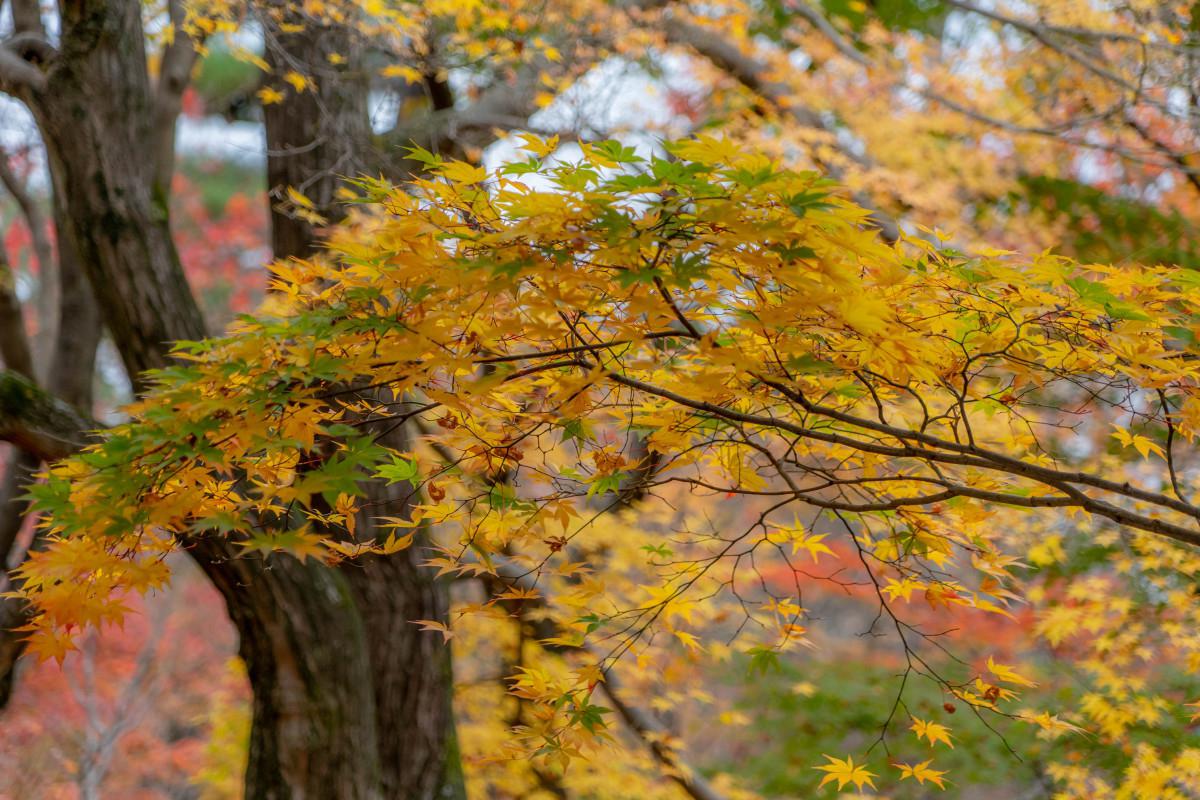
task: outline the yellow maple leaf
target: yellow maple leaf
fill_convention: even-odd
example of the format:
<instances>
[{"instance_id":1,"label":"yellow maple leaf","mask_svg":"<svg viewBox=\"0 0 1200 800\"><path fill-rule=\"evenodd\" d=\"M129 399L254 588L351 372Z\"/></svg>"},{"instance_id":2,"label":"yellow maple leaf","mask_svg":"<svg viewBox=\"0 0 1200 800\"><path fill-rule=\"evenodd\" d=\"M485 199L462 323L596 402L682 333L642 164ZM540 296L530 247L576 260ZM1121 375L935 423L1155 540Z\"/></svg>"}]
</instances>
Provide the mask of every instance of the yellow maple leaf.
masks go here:
<instances>
[{"instance_id":1,"label":"yellow maple leaf","mask_svg":"<svg viewBox=\"0 0 1200 800\"><path fill-rule=\"evenodd\" d=\"M1061 719L1057 716L1044 711L1036 714L1031 711L1022 711L1016 716L1023 720L1037 725L1050 734L1055 737L1067 732L1081 732L1083 729Z\"/></svg>"},{"instance_id":2,"label":"yellow maple leaf","mask_svg":"<svg viewBox=\"0 0 1200 800\"><path fill-rule=\"evenodd\" d=\"M881 589L882 593L888 595L889 599L894 601L898 597L907 602L911 599L912 593L916 590L922 590L926 588L925 584L910 577L905 576L902 581L898 582L893 578L888 578L888 584Z\"/></svg>"},{"instance_id":3,"label":"yellow maple leaf","mask_svg":"<svg viewBox=\"0 0 1200 800\"><path fill-rule=\"evenodd\" d=\"M465 184L479 183L485 180L488 175L487 170L483 167L460 161L448 162L440 168L439 173L448 180L454 183Z\"/></svg>"},{"instance_id":4,"label":"yellow maple leaf","mask_svg":"<svg viewBox=\"0 0 1200 800\"><path fill-rule=\"evenodd\" d=\"M830 763L814 768L827 773L820 783L818 789L835 780L839 791L848 783L852 783L859 790L865 785L875 788L872 778L876 775L870 772L862 765L856 765L850 756L843 760L824 754L823 755Z\"/></svg>"},{"instance_id":5,"label":"yellow maple leaf","mask_svg":"<svg viewBox=\"0 0 1200 800\"><path fill-rule=\"evenodd\" d=\"M522 142L521 149L532 153L539 158L544 158L555 151L558 147L559 141L559 135L554 135L547 139L543 139L535 134L527 133L518 133L517 136Z\"/></svg>"},{"instance_id":6,"label":"yellow maple leaf","mask_svg":"<svg viewBox=\"0 0 1200 800\"><path fill-rule=\"evenodd\" d=\"M1036 687L1036 683L1016 673L1011 667L997 663L989 656L987 663L988 670L1000 680L1009 683L1030 687Z\"/></svg>"},{"instance_id":7,"label":"yellow maple leaf","mask_svg":"<svg viewBox=\"0 0 1200 800\"><path fill-rule=\"evenodd\" d=\"M443 642L447 641L453 637L454 633L450 631L447 625L438 621L432 620L412 620L412 624L419 625L422 631L436 631L441 633L443 637Z\"/></svg>"},{"instance_id":8,"label":"yellow maple leaf","mask_svg":"<svg viewBox=\"0 0 1200 800\"><path fill-rule=\"evenodd\" d=\"M1165 457L1165 452L1162 447L1145 436L1132 434L1122 428L1117 426L1113 435L1122 445L1126 447L1133 446L1143 458L1147 458L1151 452L1155 453L1161 457Z\"/></svg>"},{"instance_id":9,"label":"yellow maple leaf","mask_svg":"<svg viewBox=\"0 0 1200 800\"><path fill-rule=\"evenodd\" d=\"M380 552L385 555L390 555L408 548L411 544L415 535L415 531L398 537L394 530L388 537L381 547Z\"/></svg>"},{"instance_id":10,"label":"yellow maple leaf","mask_svg":"<svg viewBox=\"0 0 1200 800\"><path fill-rule=\"evenodd\" d=\"M297 206L308 209L315 209L313 201L293 187L287 186L286 192L289 199Z\"/></svg>"},{"instance_id":11,"label":"yellow maple leaf","mask_svg":"<svg viewBox=\"0 0 1200 800\"><path fill-rule=\"evenodd\" d=\"M260 101L264 105L268 105L281 103L284 99L284 94L277 90L268 86L264 86L258 90L256 94Z\"/></svg>"},{"instance_id":12,"label":"yellow maple leaf","mask_svg":"<svg viewBox=\"0 0 1200 800\"><path fill-rule=\"evenodd\" d=\"M934 770L929 768L932 760L929 760L912 765L898 763L894 765L901 771L901 779L914 778L921 784L928 781L943 789L945 788L944 779L945 771Z\"/></svg>"},{"instance_id":13,"label":"yellow maple leaf","mask_svg":"<svg viewBox=\"0 0 1200 800\"><path fill-rule=\"evenodd\" d=\"M236 60L251 64L264 72L270 72L270 66L262 57L251 51L243 47L237 47L230 50L230 55Z\"/></svg>"},{"instance_id":14,"label":"yellow maple leaf","mask_svg":"<svg viewBox=\"0 0 1200 800\"><path fill-rule=\"evenodd\" d=\"M403 78L408 84L415 84L421 81L421 73L411 66L395 65L389 65L380 70L380 76L387 78Z\"/></svg>"},{"instance_id":15,"label":"yellow maple leaf","mask_svg":"<svg viewBox=\"0 0 1200 800\"><path fill-rule=\"evenodd\" d=\"M931 746L935 745L938 741L942 741L953 750L953 745L951 741L950 731L947 727L935 722L929 722L913 717L913 724L909 727L916 735L919 739L923 738L928 740Z\"/></svg>"},{"instance_id":16,"label":"yellow maple leaf","mask_svg":"<svg viewBox=\"0 0 1200 800\"><path fill-rule=\"evenodd\" d=\"M353 535L356 528L356 520L355 513L357 509L357 502L355 497L346 493L341 493L336 497L335 510L343 519L343 524L348 532Z\"/></svg>"},{"instance_id":17,"label":"yellow maple leaf","mask_svg":"<svg viewBox=\"0 0 1200 800\"><path fill-rule=\"evenodd\" d=\"M690 650L703 652L704 647L700 644L700 640L695 635L685 631L676 630L672 633Z\"/></svg>"},{"instance_id":18,"label":"yellow maple leaf","mask_svg":"<svg viewBox=\"0 0 1200 800\"><path fill-rule=\"evenodd\" d=\"M284 74L283 79L295 88L298 93L316 87L311 79L294 70Z\"/></svg>"},{"instance_id":19,"label":"yellow maple leaf","mask_svg":"<svg viewBox=\"0 0 1200 800\"><path fill-rule=\"evenodd\" d=\"M495 595L495 599L500 600L519 600L523 601L530 600L539 600L542 596L538 590L531 588L527 588L514 586L509 588L502 593Z\"/></svg>"},{"instance_id":20,"label":"yellow maple leaf","mask_svg":"<svg viewBox=\"0 0 1200 800\"><path fill-rule=\"evenodd\" d=\"M793 556L802 549L806 550L810 555L814 562L818 561L818 556L822 553L833 555L835 554L829 547L822 543L822 539L826 538L826 534L816 534L808 535L800 534L792 539L792 550Z\"/></svg>"},{"instance_id":21,"label":"yellow maple leaf","mask_svg":"<svg viewBox=\"0 0 1200 800\"><path fill-rule=\"evenodd\" d=\"M53 659L61 666L68 652L76 649L69 634L52 628L38 627L32 636L28 638L27 650L40 662Z\"/></svg>"}]
</instances>

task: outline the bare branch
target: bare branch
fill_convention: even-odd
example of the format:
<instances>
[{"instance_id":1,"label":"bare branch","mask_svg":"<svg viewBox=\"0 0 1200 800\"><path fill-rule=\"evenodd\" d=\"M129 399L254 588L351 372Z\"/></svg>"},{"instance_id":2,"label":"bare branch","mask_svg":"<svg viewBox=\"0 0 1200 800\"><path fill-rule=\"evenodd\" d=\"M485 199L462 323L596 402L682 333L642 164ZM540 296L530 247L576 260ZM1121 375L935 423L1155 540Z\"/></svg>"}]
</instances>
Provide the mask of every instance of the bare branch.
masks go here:
<instances>
[{"instance_id":1,"label":"bare branch","mask_svg":"<svg viewBox=\"0 0 1200 800\"><path fill-rule=\"evenodd\" d=\"M57 315L60 278L50 241L47 235L46 221L41 209L30 194L27 187L13 171L8 154L0 148L0 182L17 203L31 236L33 252L38 264L38 292L37 303L38 341L32 348L36 364L46 363L47 348L57 339Z\"/></svg>"},{"instance_id":2,"label":"bare branch","mask_svg":"<svg viewBox=\"0 0 1200 800\"><path fill-rule=\"evenodd\" d=\"M1193 188L1200 192L1200 176L1195 168L1188 164L1186 157L1154 135L1150 129L1141 123L1131 115L1127 114L1125 122L1140 138L1173 163L1176 169L1183 174L1185 178Z\"/></svg>"},{"instance_id":3,"label":"bare branch","mask_svg":"<svg viewBox=\"0 0 1200 800\"><path fill-rule=\"evenodd\" d=\"M1161 509L1169 509L1200 520L1200 508L1161 493L1148 491L1081 472L1067 472L1030 463L1003 453L941 439L926 434L847 415L819 406L810 406L809 411L852 425L865 432L880 433L895 439L896 445L822 429L816 429L767 415L745 413L720 405L687 397L676 392L610 371L603 374L609 381L672 401L684 407L712 414L728 420L786 432L800 437L848 447L863 452L930 463L975 467L1026 478L1058 491L1074 500L1072 505L1122 525L1157 534L1188 544L1200 545L1200 530L1165 520L1155 514L1132 511L1086 493L1078 485L1093 487L1113 496L1151 503ZM590 372L597 366L582 359L575 364ZM1046 505L1069 505L1056 500Z\"/></svg>"},{"instance_id":4,"label":"bare branch","mask_svg":"<svg viewBox=\"0 0 1200 800\"><path fill-rule=\"evenodd\" d=\"M28 378L34 378L32 353L24 324L21 305L15 293L15 278L9 265L2 247L0 247L0 356L8 369Z\"/></svg>"},{"instance_id":5,"label":"bare branch","mask_svg":"<svg viewBox=\"0 0 1200 800\"><path fill-rule=\"evenodd\" d=\"M181 0L168 0L168 13L173 29L173 37L163 50L159 78L155 93L155 115L153 133L155 141L155 159L154 184L164 191L169 188L174 169L175 155L176 121L182 109L182 97L190 81L192 71L197 59L196 44L183 29L186 13Z\"/></svg>"},{"instance_id":6,"label":"bare branch","mask_svg":"<svg viewBox=\"0 0 1200 800\"><path fill-rule=\"evenodd\" d=\"M1025 19L1004 14L994 9L986 8L968 0L944 0L947 4L961 10L976 14L996 22L1014 27L1034 35L1057 34L1079 39L1104 40L1122 42L1181 53L1193 48L1160 41L1148 41L1140 35L1115 31L1106 31L1080 27L1055 25L1035 20Z\"/></svg>"},{"instance_id":7,"label":"bare branch","mask_svg":"<svg viewBox=\"0 0 1200 800\"><path fill-rule=\"evenodd\" d=\"M724 800L723 796L712 787L696 770L680 760L679 754L667 744L668 732L652 714L627 702L621 683L613 666L603 668L604 680L600 685L625 724L645 743L656 759L666 769L666 774L695 800Z\"/></svg>"},{"instance_id":8,"label":"bare branch","mask_svg":"<svg viewBox=\"0 0 1200 800\"><path fill-rule=\"evenodd\" d=\"M995 116L926 85L916 85L900 77L894 85L976 122L1016 135L1032 135L1066 141L1073 146L1116 154L1124 158L1178 171L1200 191L1200 177L1196 168L1188 164L1185 156L1151 135L1147 129L1132 117L1124 101L1113 109L1058 124L1025 124ZM954 0L951 5L1027 32L1043 45L1080 65L1101 79L1131 94L1135 102L1143 100L1162 112L1170 113L1165 105L1150 98L1142 90L1080 51L1053 40L1052 34L1066 35L1078 39L1113 40L1148 47L1162 43L1147 43L1130 34L1049 25L1007 16L962 0ZM1113 116L1117 111L1123 111L1125 122L1155 151L1166 158L1169 164L1149 160L1145 156L1119 144L1080 136L1065 138L1087 123ZM880 67L857 49L818 11L802 0L793 0L788 7L809 22L832 43L839 52L852 61L867 69ZM903 69L888 71L903 77ZM1163 45L1172 50L1183 50L1174 46Z\"/></svg>"}]
</instances>

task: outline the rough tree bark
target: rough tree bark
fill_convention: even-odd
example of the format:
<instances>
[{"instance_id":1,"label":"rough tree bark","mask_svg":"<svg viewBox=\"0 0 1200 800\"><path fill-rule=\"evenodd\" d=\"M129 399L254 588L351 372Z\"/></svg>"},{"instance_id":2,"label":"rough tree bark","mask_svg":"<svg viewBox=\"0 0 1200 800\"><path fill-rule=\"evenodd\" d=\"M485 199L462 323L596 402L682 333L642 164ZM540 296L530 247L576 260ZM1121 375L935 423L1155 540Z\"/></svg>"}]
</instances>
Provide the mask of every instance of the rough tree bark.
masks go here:
<instances>
[{"instance_id":1,"label":"rough tree bark","mask_svg":"<svg viewBox=\"0 0 1200 800\"><path fill-rule=\"evenodd\" d=\"M104 320L136 389L144 388L143 370L164 365L164 356L173 340L201 338L205 334L204 320L182 272L170 230L165 190L154 182L155 162L144 150L153 140L155 108L144 48L140 5L126 0L76 0L62 5L59 53L49 62L44 90L30 91L24 99L36 118L48 155L56 195L64 200L67 225L63 233L70 238L103 313Z\"/></svg>"},{"instance_id":2,"label":"rough tree bark","mask_svg":"<svg viewBox=\"0 0 1200 800\"><path fill-rule=\"evenodd\" d=\"M447 586L419 563L424 557L421 544L389 558L371 558L336 569L338 595L347 597L356 618L348 630L360 639L354 658L364 657L369 674L376 752L380 764L379 787L383 797L455 797L463 794L451 713L452 680L448 648L441 639L418 630L411 619L445 619L448 607ZM333 223L343 214L335 195L343 176L376 171L379 161L371 146L366 83L362 78L361 44L347 28L296 18L271 5L263 16L268 60L277 75L289 68L299 70L316 84L309 92L288 92L283 103L266 106L264 118L268 152L268 186L273 197L282 197L290 185L308 196L321 216ZM318 230L312 223L274 205L270 214L275 258L304 257L316 250ZM411 487L404 484L389 487L376 483L367 487L372 515L405 516L413 499ZM363 515L356 528L362 538L374 537L374 519ZM390 432L390 444L405 450L404 430ZM301 32L285 33L280 27L287 24L303 26ZM342 55L342 65L330 66L329 53Z\"/></svg>"}]
</instances>

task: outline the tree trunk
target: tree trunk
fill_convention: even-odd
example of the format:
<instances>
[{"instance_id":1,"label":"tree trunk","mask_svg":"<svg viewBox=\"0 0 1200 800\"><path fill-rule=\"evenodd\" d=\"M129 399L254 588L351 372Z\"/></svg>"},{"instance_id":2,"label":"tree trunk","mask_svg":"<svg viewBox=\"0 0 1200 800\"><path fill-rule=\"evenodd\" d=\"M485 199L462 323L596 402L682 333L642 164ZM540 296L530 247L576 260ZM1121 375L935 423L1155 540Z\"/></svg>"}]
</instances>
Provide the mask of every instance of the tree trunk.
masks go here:
<instances>
[{"instance_id":1,"label":"tree trunk","mask_svg":"<svg viewBox=\"0 0 1200 800\"><path fill-rule=\"evenodd\" d=\"M356 177L372 162L366 73L361 62L362 48L361 35L355 35L345 27L306 16L291 0L264 2L261 12L270 80L284 96L284 101L263 106L267 151L268 192L272 203L271 226L273 252L277 258L311 255L317 245L318 225L300 215L286 212L289 187L311 200L315 211L332 225L342 217L336 192L343 177ZM300 91L283 79L288 72L297 73L310 82L308 88ZM329 56L337 56L340 64L332 64Z\"/></svg>"},{"instance_id":2,"label":"tree trunk","mask_svg":"<svg viewBox=\"0 0 1200 800\"><path fill-rule=\"evenodd\" d=\"M410 619L446 619L447 588L419 563L420 549L334 568L284 555L248 556L227 539L206 535L185 544L221 593L238 632L253 694L253 721L245 797L257 800L463 797L452 723L449 651L437 633L420 632ZM25 96L45 139L55 189L66 205L64 232L74 245L136 390L145 389L144 370L168 366L170 341L203 337L204 321L186 282L170 232L165 192L155 185L154 155L148 151L156 115L145 59L140 4L131 0L64 0L60 49L47 74L49 89ZM268 116L268 141L285 144L270 153L272 183L293 184L331 210L337 176L355 174L354 148L367 146L366 88L333 76L316 74L319 92ZM313 225L281 224L276 214L276 256L310 253L314 246ZM316 35L283 39L306 64L324 64L333 45ZM394 506L407 504L398 487L370 486L371 493Z\"/></svg>"},{"instance_id":3,"label":"tree trunk","mask_svg":"<svg viewBox=\"0 0 1200 800\"><path fill-rule=\"evenodd\" d=\"M389 798L463 797L464 793L452 721L452 679L449 649L439 635L420 631L412 619L447 620L448 586L420 563L425 557L420 538L412 548L389 557L372 557L346 565L338 571L357 608L370 673L381 796ZM306 196L321 216L333 224L343 215L336 193L344 176L375 172L378 157L370 148L367 90L359 38L344 26L327 24L276 5L265 8L263 20L267 46L266 58L276 76L293 68L314 82L314 87L299 93L284 85L285 101L264 107L269 189L273 198L284 199L290 186ZM317 249L318 227L275 203L271 213L272 240L275 258L308 257ZM407 516L413 495L411 486L374 483L367 485L370 516L363 515L356 526L361 539L375 538L374 516ZM403 430L390 433L390 445L407 450ZM331 66L328 55L341 55L341 66Z\"/></svg>"},{"instance_id":4,"label":"tree trunk","mask_svg":"<svg viewBox=\"0 0 1200 800\"><path fill-rule=\"evenodd\" d=\"M374 705L379 736L379 755L384 768L380 781L384 798L465 798L465 791L452 713L453 681L449 648L439 633L422 630L411 621L421 619L448 621L448 585L421 562L428 558L426 538L418 536L411 548L388 557L373 556L342 567L361 613L373 683ZM407 515L411 487L403 483L389 487L377 481L367 487L371 514ZM361 515L358 528L363 532L372 531L373 521Z\"/></svg>"},{"instance_id":5,"label":"tree trunk","mask_svg":"<svg viewBox=\"0 0 1200 800\"><path fill-rule=\"evenodd\" d=\"M55 191L65 206L69 236L135 388L145 389L144 369L165 366L165 355L174 340L204 337L204 320L183 274L170 232L166 194L154 186L154 158L147 150L153 139L154 106L145 56L140 4L129 0L72 0L63 3L60 50L47 75L49 88L26 99L46 144ZM75 335L69 326L62 335Z\"/></svg>"},{"instance_id":6,"label":"tree trunk","mask_svg":"<svg viewBox=\"0 0 1200 800\"><path fill-rule=\"evenodd\" d=\"M409 549L391 556L360 559L334 568L282 554L246 556L233 541L205 536L186 544L225 598L240 635L240 648L254 692L253 719L246 787L246 798L392 798L418 800L465 797L455 741L451 706L452 686L449 651L439 634L419 630L412 619L447 619L447 585L419 563L425 558L422 537ZM370 536L374 515L408 515L413 495L411 485L371 482L357 528L361 536Z\"/></svg>"},{"instance_id":7,"label":"tree trunk","mask_svg":"<svg viewBox=\"0 0 1200 800\"><path fill-rule=\"evenodd\" d=\"M381 768L372 692L373 681L360 614L343 574L314 561L303 563L288 555L241 555L235 543L209 535L188 543L189 550L222 594L240 635L240 650L253 691L253 717L245 791L246 798L341 798L353 800L381 797Z\"/></svg>"}]
</instances>

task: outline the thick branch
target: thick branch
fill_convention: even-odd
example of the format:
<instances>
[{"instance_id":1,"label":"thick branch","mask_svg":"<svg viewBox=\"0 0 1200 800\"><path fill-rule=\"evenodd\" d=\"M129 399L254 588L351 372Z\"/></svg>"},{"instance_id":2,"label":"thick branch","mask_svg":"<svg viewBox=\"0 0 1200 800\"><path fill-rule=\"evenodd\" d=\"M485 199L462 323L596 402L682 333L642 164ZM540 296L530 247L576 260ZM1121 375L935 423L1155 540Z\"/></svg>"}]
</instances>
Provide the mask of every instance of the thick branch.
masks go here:
<instances>
[{"instance_id":1,"label":"thick branch","mask_svg":"<svg viewBox=\"0 0 1200 800\"><path fill-rule=\"evenodd\" d=\"M77 451L95 437L95 431L101 426L71 406L37 387L32 381L10 370L0 371L0 441L7 441L47 462L63 458Z\"/></svg>"},{"instance_id":2,"label":"thick branch","mask_svg":"<svg viewBox=\"0 0 1200 800\"><path fill-rule=\"evenodd\" d=\"M810 5L804 0L792 0L788 7L793 10L807 21L829 40L842 55L852 61L862 66L869 66L870 62L866 56L855 48L853 44L846 39L819 10Z\"/></svg>"},{"instance_id":3,"label":"thick branch","mask_svg":"<svg viewBox=\"0 0 1200 800\"><path fill-rule=\"evenodd\" d=\"M30 33L40 37L45 37L45 30L41 15L41 9L39 0L12 0L11 5L14 31L18 34Z\"/></svg>"},{"instance_id":4,"label":"thick branch","mask_svg":"<svg viewBox=\"0 0 1200 800\"><path fill-rule=\"evenodd\" d=\"M10 42L1 42L0 47L0 91L11 94L18 94L23 91L31 90L39 92L45 90L47 86L47 80L45 74L33 64L26 60L12 47Z\"/></svg>"},{"instance_id":5,"label":"thick branch","mask_svg":"<svg viewBox=\"0 0 1200 800\"><path fill-rule=\"evenodd\" d=\"M669 777L678 784L695 800L724 800L723 796L692 768L680 761L678 754L666 743L669 733L652 714L626 702L623 689L614 669L610 667L603 669L604 680L600 685L624 723L643 741L666 770Z\"/></svg>"},{"instance_id":6,"label":"thick branch","mask_svg":"<svg viewBox=\"0 0 1200 800\"><path fill-rule=\"evenodd\" d=\"M51 346L51 355L46 382L60 403L70 408L91 408L95 354L101 331L99 313L69 237L60 235L58 242L58 298L56 334ZM15 560L14 545L30 508L28 502L21 500L33 473L42 462L42 455L19 449L0 488L0 559L9 564ZM25 647L26 641L21 629L30 619L30 606L17 597L2 597L0 601L0 709L4 708L11 695L16 664ZM57 194L54 199L56 231L61 234L66 227L62 218L62 207ZM43 540L36 527L29 549L39 549ZM81 438L86 437L86 431L80 430ZM69 330L71 335L62 335L63 330Z\"/></svg>"},{"instance_id":7,"label":"thick branch","mask_svg":"<svg viewBox=\"0 0 1200 800\"><path fill-rule=\"evenodd\" d=\"M14 451L6 466L6 472L0 480L0 570L7 569L15 560L13 551L19 535L24 526L30 503L25 497L27 486L41 463L39 458L23 450ZM5 605L11 602L11 598L1 598L0 605ZM2 638L10 633L6 630L0 636ZM5 662L0 658L0 665ZM0 701L1 708L4 702Z\"/></svg>"},{"instance_id":8,"label":"thick branch","mask_svg":"<svg viewBox=\"0 0 1200 800\"><path fill-rule=\"evenodd\" d=\"M1122 525L1157 534L1188 544L1200 545L1200 530L1120 507L1082 491L1075 484L1090 486L1119 497L1146 502L1200 519L1200 509L1169 496L1080 472L1068 472L1029 463L1005 454L971 445L962 445L918 432L890 426L816 406L808 410L867 431L877 432L898 439L898 444L885 444L837 432L833 429L816 429L765 414L749 414L706 401L697 400L649 383L612 372L604 372L606 380L727 420L782 431L807 439L845 446L862 452L929 463L974 467L996 473L1016 476L1040 483L1072 498L1074 506ZM596 367L589 362L580 360L575 364L590 372Z\"/></svg>"},{"instance_id":9,"label":"thick branch","mask_svg":"<svg viewBox=\"0 0 1200 800\"><path fill-rule=\"evenodd\" d=\"M663 30L669 42L690 48L752 92L788 114L803 126L823 131L829 130L817 113L805 107L796 105L788 99L793 93L786 84L768 79L768 66L757 59L743 52L734 41L718 30L702 26L672 14L664 16L662 23Z\"/></svg>"},{"instance_id":10,"label":"thick branch","mask_svg":"<svg viewBox=\"0 0 1200 800\"><path fill-rule=\"evenodd\" d=\"M497 84L487 90L469 106L459 109L448 103L448 96L432 95L434 110L428 114L405 124L399 124L381 137L380 144L385 153L417 144L433 152L460 158L470 149L481 149L496 140L495 130L509 130L527 127L530 115L536 110L536 97L540 89L537 67L520 70L513 82Z\"/></svg>"}]
</instances>

